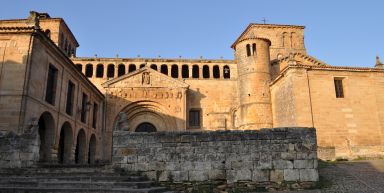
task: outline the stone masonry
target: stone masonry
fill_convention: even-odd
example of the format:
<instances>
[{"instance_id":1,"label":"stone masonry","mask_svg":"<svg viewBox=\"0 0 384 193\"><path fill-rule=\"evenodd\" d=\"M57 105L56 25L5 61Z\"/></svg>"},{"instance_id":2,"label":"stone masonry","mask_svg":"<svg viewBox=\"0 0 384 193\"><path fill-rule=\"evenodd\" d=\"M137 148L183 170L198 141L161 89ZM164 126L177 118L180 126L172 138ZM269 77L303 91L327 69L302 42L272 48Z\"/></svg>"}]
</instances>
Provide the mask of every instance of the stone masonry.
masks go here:
<instances>
[{"instance_id":1,"label":"stone masonry","mask_svg":"<svg viewBox=\"0 0 384 193\"><path fill-rule=\"evenodd\" d=\"M139 171L151 178L161 182L193 182L225 180L229 183L248 181L253 182L288 182L292 181L307 182L313 182L318 181L316 144L316 133L314 128L276 128L270 129L235 131L188 132L133 133L126 131L115 131L113 141L113 165L131 171Z\"/></svg>"}]
</instances>

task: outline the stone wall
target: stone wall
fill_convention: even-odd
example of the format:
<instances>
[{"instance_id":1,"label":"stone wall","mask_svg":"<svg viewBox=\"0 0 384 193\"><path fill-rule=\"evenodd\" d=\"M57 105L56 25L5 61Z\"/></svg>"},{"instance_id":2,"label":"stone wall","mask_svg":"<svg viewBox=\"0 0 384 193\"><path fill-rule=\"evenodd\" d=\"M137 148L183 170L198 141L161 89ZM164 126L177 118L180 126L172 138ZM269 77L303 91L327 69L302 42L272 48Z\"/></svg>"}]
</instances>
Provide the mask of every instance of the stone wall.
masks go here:
<instances>
[{"instance_id":1,"label":"stone wall","mask_svg":"<svg viewBox=\"0 0 384 193\"><path fill-rule=\"evenodd\" d=\"M5 134L0 132L0 168L12 168L29 167L36 163L38 159L39 147L39 140L37 140L38 136L36 132L27 134L18 135L11 131Z\"/></svg>"},{"instance_id":2,"label":"stone wall","mask_svg":"<svg viewBox=\"0 0 384 193\"><path fill-rule=\"evenodd\" d=\"M264 184L296 181L303 182L313 182L318 180L316 144L316 133L314 128L276 128L268 129L241 131L183 132L134 133L125 131L115 131L113 138L113 163L115 167L121 168L131 171L137 171L161 182L194 182L224 180L228 183L243 182L264 182Z\"/></svg>"}]
</instances>

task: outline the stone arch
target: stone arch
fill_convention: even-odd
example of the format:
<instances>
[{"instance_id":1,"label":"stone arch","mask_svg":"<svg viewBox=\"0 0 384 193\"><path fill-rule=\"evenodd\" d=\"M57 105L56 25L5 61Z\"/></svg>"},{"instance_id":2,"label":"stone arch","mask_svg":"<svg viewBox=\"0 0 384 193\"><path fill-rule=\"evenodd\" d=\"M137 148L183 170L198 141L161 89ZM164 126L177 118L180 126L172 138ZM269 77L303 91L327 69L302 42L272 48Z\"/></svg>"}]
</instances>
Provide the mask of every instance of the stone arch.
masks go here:
<instances>
[{"instance_id":1,"label":"stone arch","mask_svg":"<svg viewBox=\"0 0 384 193\"><path fill-rule=\"evenodd\" d=\"M93 75L93 65L91 64L86 64L85 71L86 78L87 77L92 77Z\"/></svg>"},{"instance_id":2,"label":"stone arch","mask_svg":"<svg viewBox=\"0 0 384 193\"><path fill-rule=\"evenodd\" d=\"M199 78L199 66L197 65L193 65L192 68L192 78Z\"/></svg>"},{"instance_id":3,"label":"stone arch","mask_svg":"<svg viewBox=\"0 0 384 193\"><path fill-rule=\"evenodd\" d=\"M133 102L125 107L120 111L127 115L127 120L129 124L129 131L133 131L142 123L146 122L150 123L156 127L157 131L172 130L177 129L176 122L176 118L169 115L171 114L166 107L161 104L157 102L146 100L141 101ZM117 125L118 120L119 116L117 115L114 122L114 125Z\"/></svg>"},{"instance_id":4,"label":"stone arch","mask_svg":"<svg viewBox=\"0 0 384 193\"><path fill-rule=\"evenodd\" d=\"M73 138L73 134L71 125L67 122L65 122L62 126L60 132L59 144L58 153L58 159L59 163L70 163L71 161L72 150Z\"/></svg>"},{"instance_id":5,"label":"stone arch","mask_svg":"<svg viewBox=\"0 0 384 193\"><path fill-rule=\"evenodd\" d=\"M42 162L48 162L52 160L52 155L51 157L52 152L52 148L54 143L55 133L55 125L53 116L48 112L44 112L40 117L38 123L39 128L38 130L40 143L39 152L39 161Z\"/></svg>"},{"instance_id":6,"label":"stone arch","mask_svg":"<svg viewBox=\"0 0 384 193\"><path fill-rule=\"evenodd\" d=\"M113 78L115 73L115 65L113 64L108 64L107 69L107 78Z\"/></svg>"},{"instance_id":7,"label":"stone arch","mask_svg":"<svg viewBox=\"0 0 384 193\"><path fill-rule=\"evenodd\" d=\"M144 122L142 123L141 123L136 127L135 132L155 132L157 131L156 127L152 124L148 122Z\"/></svg>"},{"instance_id":8,"label":"stone arch","mask_svg":"<svg viewBox=\"0 0 384 193\"><path fill-rule=\"evenodd\" d=\"M126 72L125 73L126 69L125 71L125 65L123 64L119 64L118 67L118 76L121 76L125 74Z\"/></svg>"},{"instance_id":9,"label":"stone arch","mask_svg":"<svg viewBox=\"0 0 384 193\"><path fill-rule=\"evenodd\" d=\"M213 68L213 78L217 79L220 78L220 69L218 65L214 65Z\"/></svg>"},{"instance_id":10,"label":"stone arch","mask_svg":"<svg viewBox=\"0 0 384 193\"><path fill-rule=\"evenodd\" d=\"M96 158L96 149L97 143L95 134L92 134L90 140L89 144L88 159L88 163L91 164L95 164Z\"/></svg>"},{"instance_id":11,"label":"stone arch","mask_svg":"<svg viewBox=\"0 0 384 193\"><path fill-rule=\"evenodd\" d=\"M226 64L223 68L223 73L224 79L230 79L230 67L227 65Z\"/></svg>"},{"instance_id":12,"label":"stone arch","mask_svg":"<svg viewBox=\"0 0 384 193\"><path fill-rule=\"evenodd\" d=\"M189 66L185 64L183 65L182 66L182 78L189 78Z\"/></svg>"},{"instance_id":13,"label":"stone arch","mask_svg":"<svg viewBox=\"0 0 384 193\"><path fill-rule=\"evenodd\" d=\"M287 32L283 32L282 35L282 47L288 47L290 44L290 40Z\"/></svg>"},{"instance_id":14,"label":"stone arch","mask_svg":"<svg viewBox=\"0 0 384 193\"><path fill-rule=\"evenodd\" d=\"M86 151L87 153L86 144L86 135L84 129L80 129L80 131L78 133L76 142L75 157L75 163L80 164L81 164L85 163L86 159Z\"/></svg>"},{"instance_id":15,"label":"stone arch","mask_svg":"<svg viewBox=\"0 0 384 193\"><path fill-rule=\"evenodd\" d=\"M250 44L247 44L246 46L246 50L247 56L251 56L251 48Z\"/></svg>"},{"instance_id":16,"label":"stone arch","mask_svg":"<svg viewBox=\"0 0 384 193\"><path fill-rule=\"evenodd\" d=\"M104 65L102 64L97 64L96 69L96 77L98 78L102 78L104 75Z\"/></svg>"},{"instance_id":17,"label":"stone arch","mask_svg":"<svg viewBox=\"0 0 384 193\"><path fill-rule=\"evenodd\" d=\"M203 68L203 78L210 78L209 67L208 65L204 65Z\"/></svg>"},{"instance_id":18,"label":"stone arch","mask_svg":"<svg viewBox=\"0 0 384 193\"><path fill-rule=\"evenodd\" d=\"M164 75L168 75L168 66L166 64L162 64L164 65L161 65L161 73L166 74Z\"/></svg>"},{"instance_id":19,"label":"stone arch","mask_svg":"<svg viewBox=\"0 0 384 193\"><path fill-rule=\"evenodd\" d=\"M132 72L136 70L136 65L134 64L130 64L129 66L128 73Z\"/></svg>"},{"instance_id":20,"label":"stone arch","mask_svg":"<svg viewBox=\"0 0 384 193\"><path fill-rule=\"evenodd\" d=\"M174 64L171 66L171 77L174 78L178 78L179 74L178 67L178 65Z\"/></svg>"},{"instance_id":21,"label":"stone arch","mask_svg":"<svg viewBox=\"0 0 384 193\"><path fill-rule=\"evenodd\" d=\"M158 69L156 64L151 64L150 68L157 71Z\"/></svg>"}]
</instances>

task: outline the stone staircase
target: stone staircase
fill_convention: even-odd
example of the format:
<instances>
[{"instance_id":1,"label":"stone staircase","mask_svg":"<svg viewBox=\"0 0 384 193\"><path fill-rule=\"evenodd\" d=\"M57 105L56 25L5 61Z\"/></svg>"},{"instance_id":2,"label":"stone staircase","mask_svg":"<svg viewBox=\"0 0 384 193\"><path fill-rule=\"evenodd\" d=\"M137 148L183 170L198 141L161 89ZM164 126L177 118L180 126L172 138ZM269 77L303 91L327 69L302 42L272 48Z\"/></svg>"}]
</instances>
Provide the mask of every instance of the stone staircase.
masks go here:
<instances>
[{"instance_id":1,"label":"stone staircase","mask_svg":"<svg viewBox=\"0 0 384 193\"><path fill-rule=\"evenodd\" d=\"M134 173L130 173L118 172L104 166L90 166L68 165L42 165L36 168L10 169L0 169L0 193L65 193L63 192L80 193L88 192L97 193L173 193L175 192L168 191L167 188L157 186L155 182L149 180L145 177Z\"/></svg>"}]
</instances>

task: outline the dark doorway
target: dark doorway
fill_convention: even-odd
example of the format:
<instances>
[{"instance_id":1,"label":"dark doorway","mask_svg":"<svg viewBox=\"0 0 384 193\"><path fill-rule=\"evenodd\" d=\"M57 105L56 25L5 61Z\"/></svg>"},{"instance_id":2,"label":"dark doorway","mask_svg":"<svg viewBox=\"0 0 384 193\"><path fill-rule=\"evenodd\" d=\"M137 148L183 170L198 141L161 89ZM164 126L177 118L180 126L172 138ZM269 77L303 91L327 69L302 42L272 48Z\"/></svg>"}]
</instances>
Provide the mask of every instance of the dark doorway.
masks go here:
<instances>
[{"instance_id":1,"label":"dark doorway","mask_svg":"<svg viewBox=\"0 0 384 193\"><path fill-rule=\"evenodd\" d=\"M58 153L58 159L59 163L69 163L71 159L72 147L72 129L69 123L67 122L65 123L64 123L61 129L60 134L59 146Z\"/></svg>"},{"instance_id":2,"label":"dark doorway","mask_svg":"<svg viewBox=\"0 0 384 193\"><path fill-rule=\"evenodd\" d=\"M77 139L76 147L75 152L75 163L81 164L85 163L86 147L86 138L85 133L83 129L81 129L78 134Z\"/></svg>"},{"instance_id":3,"label":"dark doorway","mask_svg":"<svg viewBox=\"0 0 384 193\"><path fill-rule=\"evenodd\" d=\"M143 122L145 123L142 123L138 126L137 127L135 131L136 132L155 132L157 131L155 126L152 124L147 122Z\"/></svg>"},{"instance_id":4,"label":"dark doorway","mask_svg":"<svg viewBox=\"0 0 384 193\"><path fill-rule=\"evenodd\" d=\"M41 115L41 116L38 122L39 129L38 131L40 140L39 159L40 162L49 162L51 159L51 152L54 139L54 134L55 130L54 125L53 118L50 113L46 112Z\"/></svg>"},{"instance_id":5,"label":"dark doorway","mask_svg":"<svg viewBox=\"0 0 384 193\"><path fill-rule=\"evenodd\" d=\"M88 158L88 163L91 164L95 164L96 150L96 138L94 134L93 133L90 139L89 145Z\"/></svg>"}]
</instances>

